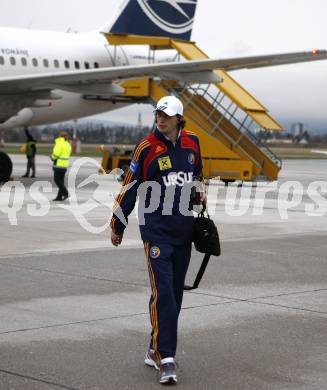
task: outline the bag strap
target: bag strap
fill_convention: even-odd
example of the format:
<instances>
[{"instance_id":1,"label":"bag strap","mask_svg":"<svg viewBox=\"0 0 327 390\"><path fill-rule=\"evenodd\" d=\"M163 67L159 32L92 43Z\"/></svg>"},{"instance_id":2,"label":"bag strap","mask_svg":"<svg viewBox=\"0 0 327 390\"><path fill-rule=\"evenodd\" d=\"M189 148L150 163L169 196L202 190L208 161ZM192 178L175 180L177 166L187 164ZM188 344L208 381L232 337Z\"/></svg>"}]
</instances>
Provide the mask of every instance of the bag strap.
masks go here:
<instances>
[{"instance_id":1,"label":"bag strap","mask_svg":"<svg viewBox=\"0 0 327 390\"><path fill-rule=\"evenodd\" d=\"M184 286L184 290L188 291L190 290L197 289L205 271L209 261L211 255L209 254L205 254L204 259L203 257L202 263L195 279L193 286L185 285ZM202 209L198 215L198 216L205 217L205 211L207 214L207 218L211 219L207 209L205 205L202 205Z\"/></svg>"},{"instance_id":2,"label":"bag strap","mask_svg":"<svg viewBox=\"0 0 327 390\"><path fill-rule=\"evenodd\" d=\"M208 263L210 258L210 254L205 254L201 265L197 275L193 284L193 286L184 285L184 290L190 290L197 289L202 278Z\"/></svg>"},{"instance_id":3,"label":"bag strap","mask_svg":"<svg viewBox=\"0 0 327 390\"><path fill-rule=\"evenodd\" d=\"M206 205L202 204L202 209L198 214L198 216L205 217L205 212L207 216L207 218L211 219L207 208Z\"/></svg>"},{"instance_id":4,"label":"bag strap","mask_svg":"<svg viewBox=\"0 0 327 390\"><path fill-rule=\"evenodd\" d=\"M202 205L202 210L198 212L197 217L205 217L206 206L204 205Z\"/></svg>"}]
</instances>

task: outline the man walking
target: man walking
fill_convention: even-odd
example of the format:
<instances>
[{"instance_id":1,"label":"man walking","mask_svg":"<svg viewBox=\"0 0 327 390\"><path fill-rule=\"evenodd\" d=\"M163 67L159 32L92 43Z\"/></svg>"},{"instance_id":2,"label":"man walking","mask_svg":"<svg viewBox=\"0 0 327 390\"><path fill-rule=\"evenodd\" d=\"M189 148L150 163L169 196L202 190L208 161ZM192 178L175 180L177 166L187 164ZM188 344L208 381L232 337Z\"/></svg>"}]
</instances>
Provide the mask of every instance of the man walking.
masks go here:
<instances>
[{"instance_id":1,"label":"man walking","mask_svg":"<svg viewBox=\"0 0 327 390\"><path fill-rule=\"evenodd\" d=\"M149 348L146 354L145 364L160 370L160 384L175 384L177 380L175 361L178 319L182 304L184 282L190 259L193 221L192 207L190 199L191 186L195 176L200 177L202 173L202 166L199 141L195 134L184 130L185 122L183 118L183 106L180 100L173 96L165 96L158 102L155 112L157 129L140 142L135 149L130 166L125 178L122 190L117 198L111 223L111 241L115 247L121 244L128 217L134 207L138 194L140 198L139 207L140 214L140 205L144 203L145 211L151 202L151 197L156 197L158 205L156 210L149 213L144 213L144 223L140 225L140 230L145 249L152 293L149 304L150 317L152 326L152 330ZM143 185L152 182L151 192L149 188L142 194ZM185 189L188 185L189 189L188 196L185 197ZM206 202L203 194L201 201Z\"/></svg>"},{"instance_id":2,"label":"man walking","mask_svg":"<svg viewBox=\"0 0 327 390\"><path fill-rule=\"evenodd\" d=\"M25 133L26 135L26 139L27 139L25 152L27 159L27 164L26 173L21 177L28 178L31 170L32 176L30 177L35 178L35 166L36 146L36 141L30 133L28 129L24 128Z\"/></svg>"},{"instance_id":3,"label":"man walking","mask_svg":"<svg viewBox=\"0 0 327 390\"><path fill-rule=\"evenodd\" d=\"M55 139L55 144L52 153L51 158L53 162L54 180L58 188L58 193L54 201L63 201L65 200L70 196L64 182L66 172L69 166L69 161L71 154L71 146L68 140L69 136L66 131L62 131L59 137Z\"/></svg>"}]
</instances>

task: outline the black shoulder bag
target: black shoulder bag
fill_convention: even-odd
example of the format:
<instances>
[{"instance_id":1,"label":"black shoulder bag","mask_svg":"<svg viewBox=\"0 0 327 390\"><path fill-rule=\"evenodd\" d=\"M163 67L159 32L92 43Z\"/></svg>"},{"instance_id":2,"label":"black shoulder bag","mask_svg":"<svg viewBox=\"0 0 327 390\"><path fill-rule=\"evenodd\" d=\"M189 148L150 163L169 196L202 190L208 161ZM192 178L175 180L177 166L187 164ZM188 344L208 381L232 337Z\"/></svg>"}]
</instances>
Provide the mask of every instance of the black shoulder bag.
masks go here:
<instances>
[{"instance_id":1,"label":"black shoulder bag","mask_svg":"<svg viewBox=\"0 0 327 390\"><path fill-rule=\"evenodd\" d=\"M211 255L220 256L221 252L219 237L217 228L207 212L207 216L204 215L205 209L204 207L203 209L195 219L193 227L193 234L192 239L195 246L196 250L202 253L205 253L202 263L199 270L194 282L192 286L185 285L183 290L192 290L197 288L201 280L206 268L209 261Z\"/></svg>"}]
</instances>

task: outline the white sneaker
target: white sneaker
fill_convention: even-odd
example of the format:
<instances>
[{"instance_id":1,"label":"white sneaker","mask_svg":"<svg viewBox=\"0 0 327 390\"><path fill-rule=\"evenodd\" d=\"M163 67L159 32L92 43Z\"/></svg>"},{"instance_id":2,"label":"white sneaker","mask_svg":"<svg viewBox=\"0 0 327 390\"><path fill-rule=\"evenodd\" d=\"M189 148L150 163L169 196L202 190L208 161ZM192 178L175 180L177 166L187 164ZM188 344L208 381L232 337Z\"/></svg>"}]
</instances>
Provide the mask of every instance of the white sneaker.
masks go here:
<instances>
[{"instance_id":1,"label":"white sneaker","mask_svg":"<svg viewBox=\"0 0 327 390\"><path fill-rule=\"evenodd\" d=\"M173 385L177 383L176 366L174 358L170 357L167 358L163 359L162 359L160 363L160 378L159 383L165 385Z\"/></svg>"},{"instance_id":2,"label":"white sneaker","mask_svg":"<svg viewBox=\"0 0 327 390\"><path fill-rule=\"evenodd\" d=\"M156 357L155 351L151 349L149 349L146 354L144 362L147 365L151 367L153 367L158 370L159 370L160 362Z\"/></svg>"}]
</instances>

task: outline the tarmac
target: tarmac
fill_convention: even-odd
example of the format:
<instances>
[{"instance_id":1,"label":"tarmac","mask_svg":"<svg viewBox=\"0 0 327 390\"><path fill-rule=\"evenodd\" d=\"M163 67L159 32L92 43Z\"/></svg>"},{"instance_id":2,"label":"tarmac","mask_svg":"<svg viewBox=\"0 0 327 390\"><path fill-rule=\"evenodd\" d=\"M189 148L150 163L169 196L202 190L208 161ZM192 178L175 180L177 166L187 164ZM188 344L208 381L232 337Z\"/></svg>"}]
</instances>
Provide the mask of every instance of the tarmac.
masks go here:
<instances>
[{"instance_id":1,"label":"tarmac","mask_svg":"<svg viewBox=\"0 0 327 390\"><path fill-rule=\"evenodd\" d=\"M144 366L143 360L148 344L150 329L148 306L150 290L143 248L139 236L136 217L133 213L121 248L114 248L109 240L108 220L114 194L119 186L112 176L98 175L94 161L81 166L74 185L68 188L73 196L62 204L50 202L56 195L52 179L51 162L47 157L37 155L37 179L19 179L25 173L25 156L12 155L16 180L0 187L0 390L41 390L60 389L85 390L160 389L156 370ZM257 187L246 184L240 189L236 182L227 189L218 181L211 184L209 194L209 210L218 227L222 246L222 256L211 259L199 288L193 292L186 292L180 319L178 351L178 389L215 390L322 390L327 388L327 203L327 160L285 160L276 188L267 193L265 202L260 203L260 193L269 187L267 183ZM200 265L202 255L194 250L187 280L191 283Z\"/></svg>"}]
</instances>

